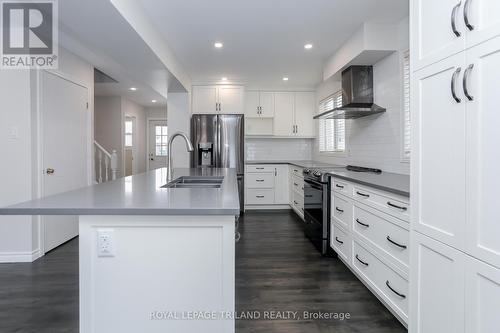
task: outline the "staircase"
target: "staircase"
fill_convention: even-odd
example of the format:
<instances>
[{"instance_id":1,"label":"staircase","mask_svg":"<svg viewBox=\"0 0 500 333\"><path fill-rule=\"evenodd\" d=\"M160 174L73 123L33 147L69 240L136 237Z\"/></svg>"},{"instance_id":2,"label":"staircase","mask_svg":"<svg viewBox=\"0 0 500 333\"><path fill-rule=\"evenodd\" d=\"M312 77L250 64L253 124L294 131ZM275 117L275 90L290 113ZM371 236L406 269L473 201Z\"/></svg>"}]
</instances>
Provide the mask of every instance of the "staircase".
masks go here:
<instances>
[{"instance_id":1,"label":"staircase","mask_svg":"<svg viewBox=\"0 0 500 333\"><path fill-rule=\"evenodd\" d=\"M100 183L106 182L110 180L114 180L117 178L118 168L117 169L118 163L117 151L113 149L111 153L110 153L96 141L94 141L95 165L95 173L96 177L95 182Z\"/></svg>"}]
</instances>

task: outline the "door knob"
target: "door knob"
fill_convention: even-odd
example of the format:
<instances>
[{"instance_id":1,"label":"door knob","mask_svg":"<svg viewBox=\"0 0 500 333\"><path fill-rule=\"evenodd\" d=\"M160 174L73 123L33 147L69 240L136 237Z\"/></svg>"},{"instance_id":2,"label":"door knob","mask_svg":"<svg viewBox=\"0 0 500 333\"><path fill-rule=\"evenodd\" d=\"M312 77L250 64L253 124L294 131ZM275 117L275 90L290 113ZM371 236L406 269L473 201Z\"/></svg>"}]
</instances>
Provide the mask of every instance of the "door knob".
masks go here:
<instances>
[{"instance_id":1,"label":"door knob","mask_svg":"<svg viewBox=\"0 0 500 333\"><path fill-rule=\"evenodd\" d=\"M47 168L46 170L46 174L49 175L51 175L55 173L55 170L52 168Z\"/></svg>"}]
</instances>

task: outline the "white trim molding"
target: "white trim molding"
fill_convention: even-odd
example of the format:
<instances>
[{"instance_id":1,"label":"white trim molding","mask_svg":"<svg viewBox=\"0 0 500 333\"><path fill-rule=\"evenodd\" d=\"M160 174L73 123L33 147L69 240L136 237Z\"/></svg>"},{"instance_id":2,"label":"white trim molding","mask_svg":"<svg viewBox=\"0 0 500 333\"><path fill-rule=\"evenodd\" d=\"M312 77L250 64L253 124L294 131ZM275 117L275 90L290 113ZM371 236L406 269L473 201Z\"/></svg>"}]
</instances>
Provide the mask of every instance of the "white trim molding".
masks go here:
<instances>
[{"instance_id":1,"label":"white trim molding","mask_svg":"<svg viewBox=\"0 0 500 333\"><path fill-rule=\"evenodd\" d=\"M36 260L42 256L42 253L40 249L36 249L36 250L29 252L30 251L22 252L0 252L0 263L21 263L32 262Z\"/></svg>"}]
</instances>

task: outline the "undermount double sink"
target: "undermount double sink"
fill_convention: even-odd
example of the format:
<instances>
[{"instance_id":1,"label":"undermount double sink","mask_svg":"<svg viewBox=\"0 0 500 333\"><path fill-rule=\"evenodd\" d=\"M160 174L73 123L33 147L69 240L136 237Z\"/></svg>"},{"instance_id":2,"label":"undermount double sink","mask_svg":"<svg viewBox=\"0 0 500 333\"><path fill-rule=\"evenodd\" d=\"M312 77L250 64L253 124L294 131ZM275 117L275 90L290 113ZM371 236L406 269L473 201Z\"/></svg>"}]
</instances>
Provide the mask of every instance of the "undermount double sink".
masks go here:
<instances>
[{"instance_id":1,"label":"undermount double sink","mask_svg":"<svg viewBox=\"0 0 500 333\"><path fill-rule=\"evenodd\" d=\"M182 176L172 181L165 185L161 186L161 188L220 188L222 184L224 177L220 176Z\"/></svg>"}]
</instances>

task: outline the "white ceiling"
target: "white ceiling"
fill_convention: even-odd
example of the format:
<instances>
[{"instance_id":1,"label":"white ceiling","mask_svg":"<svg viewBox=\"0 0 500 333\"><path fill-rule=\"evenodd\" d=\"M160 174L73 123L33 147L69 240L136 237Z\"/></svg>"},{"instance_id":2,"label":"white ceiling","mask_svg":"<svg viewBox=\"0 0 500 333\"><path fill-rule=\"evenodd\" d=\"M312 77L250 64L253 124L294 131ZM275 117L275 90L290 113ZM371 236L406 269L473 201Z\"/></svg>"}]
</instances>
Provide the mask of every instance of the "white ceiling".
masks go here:
<instances>
[{"instance_id":1,"label":"white ceiling","mask_svg":"<svg viewBox=\"0 0 500 333\"><path fill-rule=\"evenodd\" d=\"M238 82L259 86L314 86L321 82L323 64L364 22L395 23L408 16L408 0L213 0L137 0L141 2L147 14L185 67L194 83L204 83L215 82L226 76L232 82ZM212 46L216 40L224 43L223 49L216 49ZM313 43L314 49L307 51L303 48L304 43ZM290 77L288 82L281 81L283 76Z\"/></svg>"}]
</instances>

